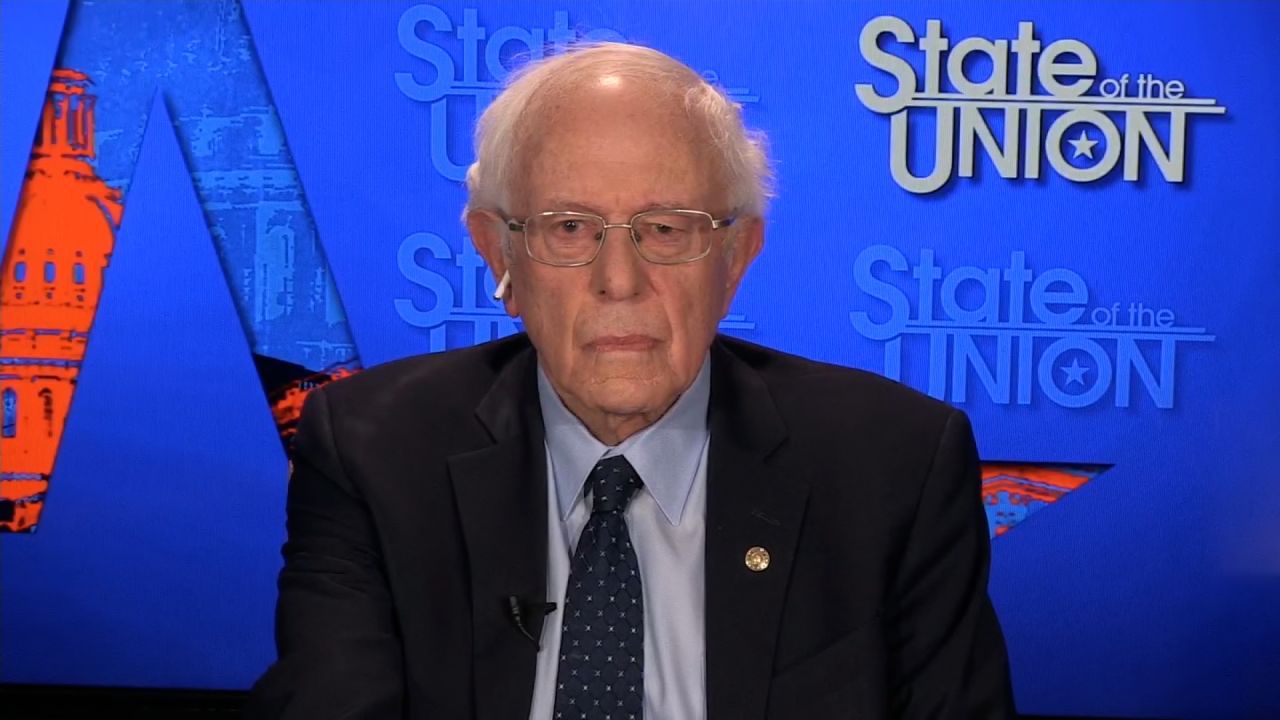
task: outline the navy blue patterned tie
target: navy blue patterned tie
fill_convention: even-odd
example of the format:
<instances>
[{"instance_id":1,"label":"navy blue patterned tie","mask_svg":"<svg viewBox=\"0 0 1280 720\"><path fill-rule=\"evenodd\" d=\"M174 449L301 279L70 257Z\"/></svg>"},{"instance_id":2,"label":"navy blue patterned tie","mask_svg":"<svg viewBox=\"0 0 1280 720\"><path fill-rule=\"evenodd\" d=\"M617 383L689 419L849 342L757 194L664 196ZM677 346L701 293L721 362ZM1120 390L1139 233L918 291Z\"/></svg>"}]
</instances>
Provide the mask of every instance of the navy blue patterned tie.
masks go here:
<instances>
[{"instance_id":1,"label":"navy blue patterned tie","mask_svg":"<svg viewBox=\"0 0 1280 720\"><path fill-rule=\"evenodd\" d=\"M573 556L565 600L554 715L557 720L640 720L643 716L643 639L643 599L639 568L623 514L633 494L643 484L628 461L622 455L600 460L586 481L592 494L592 514L583 529Z\"/></svg>"}]
</instances>

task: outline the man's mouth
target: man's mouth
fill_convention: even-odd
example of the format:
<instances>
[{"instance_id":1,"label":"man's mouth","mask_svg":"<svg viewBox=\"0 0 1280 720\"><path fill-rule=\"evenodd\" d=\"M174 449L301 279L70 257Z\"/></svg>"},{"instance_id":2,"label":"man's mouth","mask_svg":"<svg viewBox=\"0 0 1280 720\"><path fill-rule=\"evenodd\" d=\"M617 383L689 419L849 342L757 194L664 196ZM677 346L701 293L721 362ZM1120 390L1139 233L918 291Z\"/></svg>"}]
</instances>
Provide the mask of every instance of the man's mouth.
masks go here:
<instances>
[{"instance_id":1,"label":"man's mouth","mask_svg":"<svg viewBox=\"0 0 1280 720\"><path fill-rule=\"evenodd\" d=\"M630 334L626 335L613 335L598 337L587 345L588 349L597 352L633 352L650 350L658 344L657 340L649 336L637 334Z\"/></svg>"}]
</instances>

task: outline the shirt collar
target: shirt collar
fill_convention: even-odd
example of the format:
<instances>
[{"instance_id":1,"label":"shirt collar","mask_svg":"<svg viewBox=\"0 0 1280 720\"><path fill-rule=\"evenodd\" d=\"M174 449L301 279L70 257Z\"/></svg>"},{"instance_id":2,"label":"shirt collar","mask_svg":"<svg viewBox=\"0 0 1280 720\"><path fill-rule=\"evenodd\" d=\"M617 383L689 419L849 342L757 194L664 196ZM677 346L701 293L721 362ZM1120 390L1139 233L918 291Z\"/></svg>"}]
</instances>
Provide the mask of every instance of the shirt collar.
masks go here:
<instances>
[{"instance_id":1,"label":"shirt collar","mask_svg":"<svg viewBox=\"0 0 1280 720\"><path fill-rule=\"evenodd\" d=\"M671 524L679 526L708 438L707 415L710 392L709 352L693 383L658 421L615 446L608 446L596 439L579 419L568 410L553 388L540 363L537 369L539 400L546 432L546 444L550 454L557 499L561 518L566 518L583 490L589 473L600 458L624 454Z\"/></svg>"}]
</instances>

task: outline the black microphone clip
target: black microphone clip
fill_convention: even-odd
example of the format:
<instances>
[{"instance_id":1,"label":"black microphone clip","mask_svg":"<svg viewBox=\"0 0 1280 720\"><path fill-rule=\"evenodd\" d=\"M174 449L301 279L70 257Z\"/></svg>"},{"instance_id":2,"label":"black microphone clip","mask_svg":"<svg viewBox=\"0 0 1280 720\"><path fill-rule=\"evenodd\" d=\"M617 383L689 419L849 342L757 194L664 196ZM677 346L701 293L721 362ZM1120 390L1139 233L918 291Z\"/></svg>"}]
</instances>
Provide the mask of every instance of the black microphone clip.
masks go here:
<instances>
[{"instance_id":1,"label":"black microphone clip","mask_svg":"<svg viewBox=\"0 0 1280 720\"><path fill-rule=\"evenodd\" d=\"M539 639L532 634L525 622L525 617L534 613L540 615L537 619L540 634L542 625L546 615L552 612L557 608L557 604L553 602L527 603L521 600L518 596L511 595L506 598L508 613L519 632L533 643L537 651L541 650Z\"/></svg>"}]
</instances>

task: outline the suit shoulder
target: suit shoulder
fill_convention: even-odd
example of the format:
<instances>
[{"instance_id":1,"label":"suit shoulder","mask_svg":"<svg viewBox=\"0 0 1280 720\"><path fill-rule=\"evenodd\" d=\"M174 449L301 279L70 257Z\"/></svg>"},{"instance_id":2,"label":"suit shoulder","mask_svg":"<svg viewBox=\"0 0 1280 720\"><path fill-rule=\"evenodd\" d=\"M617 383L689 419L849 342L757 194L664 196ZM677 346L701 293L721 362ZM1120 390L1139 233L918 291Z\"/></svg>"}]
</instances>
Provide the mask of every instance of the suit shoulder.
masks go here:
<instances>
[{"instance_id":1,"label":"suit shoulder","mask_svg":"<svg viewBox=\"0 0 1280 720\"><path fill-rule=\"evenodd\" d=\"M497 376L514 357L530 347L526 335L518 335L461 349L403 357L374 366L327 385L323 389L329 402L334 405L383 407L405 403L416 404L428 399L433 407L456 404L470 411L489 389Z\"/></svg>"}]
</instances>

